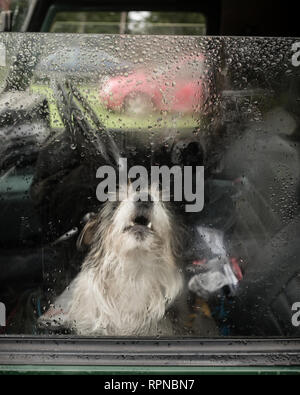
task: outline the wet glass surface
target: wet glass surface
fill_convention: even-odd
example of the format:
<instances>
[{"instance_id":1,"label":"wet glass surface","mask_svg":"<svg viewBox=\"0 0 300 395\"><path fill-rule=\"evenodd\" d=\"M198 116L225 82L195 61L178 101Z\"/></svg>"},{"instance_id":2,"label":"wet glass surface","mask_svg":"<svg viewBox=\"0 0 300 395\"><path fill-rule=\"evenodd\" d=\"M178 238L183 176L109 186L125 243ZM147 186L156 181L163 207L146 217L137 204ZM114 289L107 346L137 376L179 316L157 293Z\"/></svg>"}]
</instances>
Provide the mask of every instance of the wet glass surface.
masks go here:
<instances>
[{"instance_id":1,"label":"wet glass surface","mask_svg":"<svg viewBox=\"0 0 300 395\"><path fill-rule=\"evenodd\" d=\"M231 38L172 36L150 36L50 34L0 34L0 268L1 334L66 334L94 336L298 336L300 319L299 212L299 47L296 39ZM153 168L174 169L168 179L154 180ZM143 166L148 181L135 189L138 171L134 166ZM196 211L191 209L193 202L203 198ZM107 169L113 170L112 176L103 184Z\"/></svg>"}]
</instances>

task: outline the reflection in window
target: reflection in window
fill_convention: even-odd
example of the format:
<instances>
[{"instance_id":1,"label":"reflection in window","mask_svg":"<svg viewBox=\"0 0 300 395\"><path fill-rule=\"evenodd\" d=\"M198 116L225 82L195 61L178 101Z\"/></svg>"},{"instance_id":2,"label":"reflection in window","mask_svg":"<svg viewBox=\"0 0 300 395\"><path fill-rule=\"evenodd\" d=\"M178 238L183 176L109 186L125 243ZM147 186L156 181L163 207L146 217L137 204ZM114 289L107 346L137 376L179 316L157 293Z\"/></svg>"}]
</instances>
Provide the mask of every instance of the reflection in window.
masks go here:
<instances>
[{"instance_id":1,"label":"reflection in window","mask_svg":"<svg viewBox=\"0 0 300 395\"><path fill-rule=\"evenodd\" d=\"M289 67L293 39L187 37L183 36L57 35L25 35L20 43L20 35L2 34L0 43L5 61L0 66L0 249L0 302L6 313L6 326L0 328L1 334L63 334L101 336L299 336L299 328L293 324L293 306L300 301L299 274L299 71ZM203 180L204 194L197 188Z\"/></svg>"},{"instance_id":2,"label":"reflection in window","mask_svg":"<svg viewBox=\"0 0 300 395\"><path fill-rule=\"evenodd\" d=\"M119 12L57 12L51 26L50 31L55 32L88 33L126 34L143 34L166 35L205 35L206 31L206 23L205 16L200 13L193 13L185 12L181 13L175 12L159 12L141 11Z\"/></svg>"}]
</instances>

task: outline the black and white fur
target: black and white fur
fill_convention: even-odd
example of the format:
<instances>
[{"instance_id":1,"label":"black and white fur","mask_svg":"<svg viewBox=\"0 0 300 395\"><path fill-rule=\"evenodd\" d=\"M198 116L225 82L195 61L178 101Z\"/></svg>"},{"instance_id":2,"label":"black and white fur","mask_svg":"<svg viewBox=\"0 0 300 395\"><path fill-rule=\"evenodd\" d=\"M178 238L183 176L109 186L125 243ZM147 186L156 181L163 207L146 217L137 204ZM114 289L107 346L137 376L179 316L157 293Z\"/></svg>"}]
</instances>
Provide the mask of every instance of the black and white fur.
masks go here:
<instances>
[{"instance_id":1,"label":"black and white fur","mask_svg":"<svg viewBox=\"0 0 300 395\"><path fill-rule=\"evenodd\" d=\"M53 307L44 314L38 321L44 325L67 327L78 335L145 336L179 334L184 324L180 321L185 316L179 312L186 303L186 295L184 295L184 279L177 254L180 236L178 226L166 204L162 203L159 188L152 188L150 193L144 191L135 193L130 186L128 194L117 202L107 202L99 213L87 223L78 241L79 248L86 243L91 246L82 266L81 271L66 290L56 300ZM146 193L147 201L141 201Z\"/></svg>"}]
</instances>

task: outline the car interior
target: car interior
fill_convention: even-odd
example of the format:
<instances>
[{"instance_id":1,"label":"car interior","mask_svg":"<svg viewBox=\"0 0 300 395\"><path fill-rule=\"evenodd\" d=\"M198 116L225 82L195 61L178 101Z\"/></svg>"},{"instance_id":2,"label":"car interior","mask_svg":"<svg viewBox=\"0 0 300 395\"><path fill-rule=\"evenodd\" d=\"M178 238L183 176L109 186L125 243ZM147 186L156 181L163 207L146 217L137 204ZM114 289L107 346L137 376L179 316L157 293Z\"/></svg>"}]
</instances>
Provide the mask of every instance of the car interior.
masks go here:
<instances>
[{"instance_id":1,"label":"car interior","mask_svg":"<svg viewBox=\"0 0 300 395\"><path fill-rule=\"evenodd\" d=\"M85 216L101 207L94 194L99 182L95 176L98 166L107 164L113 154L107 147L115 144L130 164L205 167L205 208L199 213L185 213L181 204L175 205L177 219L184 223L187 232L181 259L184 263L184 274L189 292L189 306L215 321L217 332L208 325L200 334L204 337L271 337L296 338L300 333L300 326L292 325L293 305L300 301L300 268L299 263L300 205L300 113L299 108L300 68L292 66L293 46L300 35L296 4L285 7L282 1L248 1L226 0L187 2L113 1L46 0L42 1L13 1L7 10L0 0L2 11L12 10L11 22L0 36L0 233L0 301L5 304L7 312L6 327L0 327L0 335L63 335L71 333L65 328L40 328L36 320L44 314L79 272L87 250L78 250L75 243L86 224ZM195 336L194 332L187 330L185 336Z\"/></svg>"}]
</instances>

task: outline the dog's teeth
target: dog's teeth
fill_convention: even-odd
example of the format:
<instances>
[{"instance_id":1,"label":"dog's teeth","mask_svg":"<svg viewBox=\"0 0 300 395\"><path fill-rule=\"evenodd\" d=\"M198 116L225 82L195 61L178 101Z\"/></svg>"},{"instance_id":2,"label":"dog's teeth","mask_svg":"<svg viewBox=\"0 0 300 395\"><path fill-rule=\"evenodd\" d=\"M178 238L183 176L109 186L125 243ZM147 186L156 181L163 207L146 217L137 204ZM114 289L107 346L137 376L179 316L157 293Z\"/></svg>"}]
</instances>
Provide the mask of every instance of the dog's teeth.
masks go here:
<instances>
[{"instance_id":1,"label":"dog's teeth","mask_svg":"<svg viewBox=\"0 0 300 395\"><path fill-rule=\"evenodd\" d=\"M150 229L152 229L152 223L151 222L146 226Z\"/></svg>"},{"instance_id":2,"label":"dog's teeth","mask_svg":"<svg viewBox=\"0 0 300 395\"><path fill-rule=\"evenodd\" d=\"M132 220L130 223L131 228L132 227L134 226L134 222Z\"/></svg>"}]
</instances>

